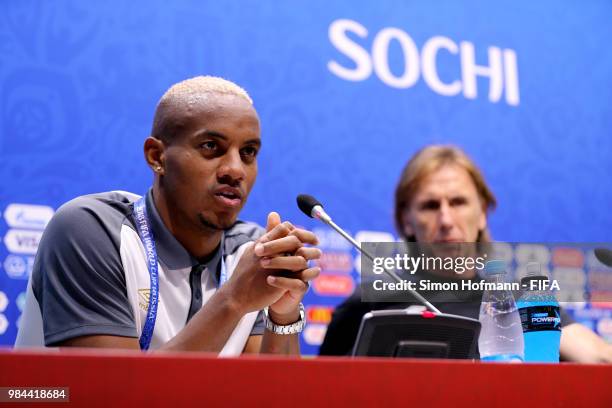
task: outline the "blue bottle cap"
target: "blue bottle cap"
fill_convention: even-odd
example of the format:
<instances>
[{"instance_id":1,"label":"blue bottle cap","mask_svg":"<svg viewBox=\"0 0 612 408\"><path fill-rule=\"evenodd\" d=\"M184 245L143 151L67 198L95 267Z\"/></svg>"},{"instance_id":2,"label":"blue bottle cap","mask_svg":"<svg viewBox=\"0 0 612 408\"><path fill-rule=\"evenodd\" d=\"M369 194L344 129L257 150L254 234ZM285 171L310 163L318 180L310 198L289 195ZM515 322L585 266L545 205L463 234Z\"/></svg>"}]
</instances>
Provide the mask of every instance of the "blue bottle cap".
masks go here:
<instances>
[{"instance_id":1,"label":"blue bottle cap","mask_svg":"<svg viewBox=\"0 0 612 408\"><path fill-rule=\"evenodd\" d=\"M488 262L487 260L485 267L485 271L486 275L494 275L505 274L506 270L506 262L502 260L489 260Z\"/></svg>"}]
</instances>

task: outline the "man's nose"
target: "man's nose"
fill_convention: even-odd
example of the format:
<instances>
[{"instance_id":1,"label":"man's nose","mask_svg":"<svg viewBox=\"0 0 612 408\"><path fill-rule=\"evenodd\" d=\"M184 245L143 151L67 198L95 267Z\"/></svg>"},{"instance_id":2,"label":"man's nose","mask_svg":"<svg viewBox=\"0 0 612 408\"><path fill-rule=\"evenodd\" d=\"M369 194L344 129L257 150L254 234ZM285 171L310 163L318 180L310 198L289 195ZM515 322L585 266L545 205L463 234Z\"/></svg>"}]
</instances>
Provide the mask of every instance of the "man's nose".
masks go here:
<instances>
[{"instance_id":1,"label":"man's nose","mask_svg":"<svg viewBox=\"0 0 612 408\"><path fill-rule=\"evenodd\" d=\"M452 228L454 224L454 220L453 216L452 209L447 201L443 201L440 206L439 214L440 228L447 230Z\"/></svg>"},{"instance_id":2,"label":"man's nose","mask_svg":"<svg viewBox=\"0 0 612 408\"><path fill-rule=\"evenodd\" d=\"M243 162L239 150L232 149L227 151L225 155L221 157L220 164L217 171L217 176L220 182L228 184L234 184L243 180L245 177L244 163Z\"/></svg>"}]
</instances>

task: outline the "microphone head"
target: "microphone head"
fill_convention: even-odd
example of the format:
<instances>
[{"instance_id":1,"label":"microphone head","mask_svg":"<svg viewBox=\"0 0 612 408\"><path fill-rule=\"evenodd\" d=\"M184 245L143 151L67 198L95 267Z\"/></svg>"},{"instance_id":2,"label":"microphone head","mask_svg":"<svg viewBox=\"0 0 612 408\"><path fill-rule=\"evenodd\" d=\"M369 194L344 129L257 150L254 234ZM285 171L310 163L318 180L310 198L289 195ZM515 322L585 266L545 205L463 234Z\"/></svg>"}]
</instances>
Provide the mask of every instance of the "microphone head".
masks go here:
<instances>
[{"instance_id":1,"label":"microphone head","mask_svg":"<svg viewBox=\"0 0 612 408\"><path fill-rule=\"evenodd\" d=\"M594 251L595 257L603 264L609 267L612 267L612 250L604 248L595 248Z\"/></svg>"},{"instance_id":2,"label":"microphone head","mask_svg":"<svg viewBox=\"0 0 612 408\"><path fill-rule=\"evenodd\" d=\"M308 217L313 218L312 211L315 206L319 206L323 207L321 203L317 199L310 195L304 194L300 194L297 198L297 204L301 211L307 215Z\"/></svg>"}]
</instances>

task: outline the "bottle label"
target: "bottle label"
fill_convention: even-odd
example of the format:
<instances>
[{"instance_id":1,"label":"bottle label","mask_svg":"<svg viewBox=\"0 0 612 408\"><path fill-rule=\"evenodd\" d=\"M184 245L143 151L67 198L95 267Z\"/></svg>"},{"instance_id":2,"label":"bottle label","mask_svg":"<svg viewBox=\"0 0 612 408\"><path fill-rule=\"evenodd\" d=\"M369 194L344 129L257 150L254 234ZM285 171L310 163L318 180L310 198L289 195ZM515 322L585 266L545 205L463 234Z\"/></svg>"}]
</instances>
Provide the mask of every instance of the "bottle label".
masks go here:
<instances>
[{"instance_id":1,"label":"bottle label","mask_svg":"<svg viewBox=\"0 0 612 408\"><path fill-rule=\"evenodd\" d=\"M521 363L524 361L522 357L518 355L514 354L502 354L498 355L495 355L482 357L480 361L497 362Z\"/></svg>"},{"instance_id":2,"label":"bottle label","mask_svg":"<svg viewBox=\"0 0 612 408\"><path fill-rule=\"evenodd\" d=\"M545 330L557 331L561 331L561 320L558 306L531 306L522 308L519 310L523 331L524 333L534 331L547 331Z\"/></svg>"}]
</instances>

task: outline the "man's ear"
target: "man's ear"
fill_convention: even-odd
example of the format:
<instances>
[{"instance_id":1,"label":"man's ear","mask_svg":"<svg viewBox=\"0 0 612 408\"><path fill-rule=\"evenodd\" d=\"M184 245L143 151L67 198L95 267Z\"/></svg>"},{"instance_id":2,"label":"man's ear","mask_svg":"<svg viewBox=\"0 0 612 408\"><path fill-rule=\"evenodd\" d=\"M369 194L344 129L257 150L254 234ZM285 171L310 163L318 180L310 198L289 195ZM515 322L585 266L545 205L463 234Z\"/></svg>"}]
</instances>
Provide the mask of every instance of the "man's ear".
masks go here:
<instances>
[{"instance_id":1,"label":"man's ear","mask_svg":"<svg viewBox=\"0 0 612 408\"><path fill-rule=\"evenodd\" d=\"M163 176L164 172L164 165L165 147L163 142L159 139L152 137L148 137L144 143L144 151L145 159L154 172Z\"/></svg>"},{"instance_id":2,"label":"man's ear","mask_svg":"<svg viewBox=\"0 0 612 408\"><path fill-rule=\"evenodd\" d=\"M402 224L401 226L404 236L409 237L410 237L416 234L414 234L414 229L412 223L412 221L409 215L408 210L409 209L405 208L404 209L401 213L401 218Z\"/></svg>"}]
</instances>

